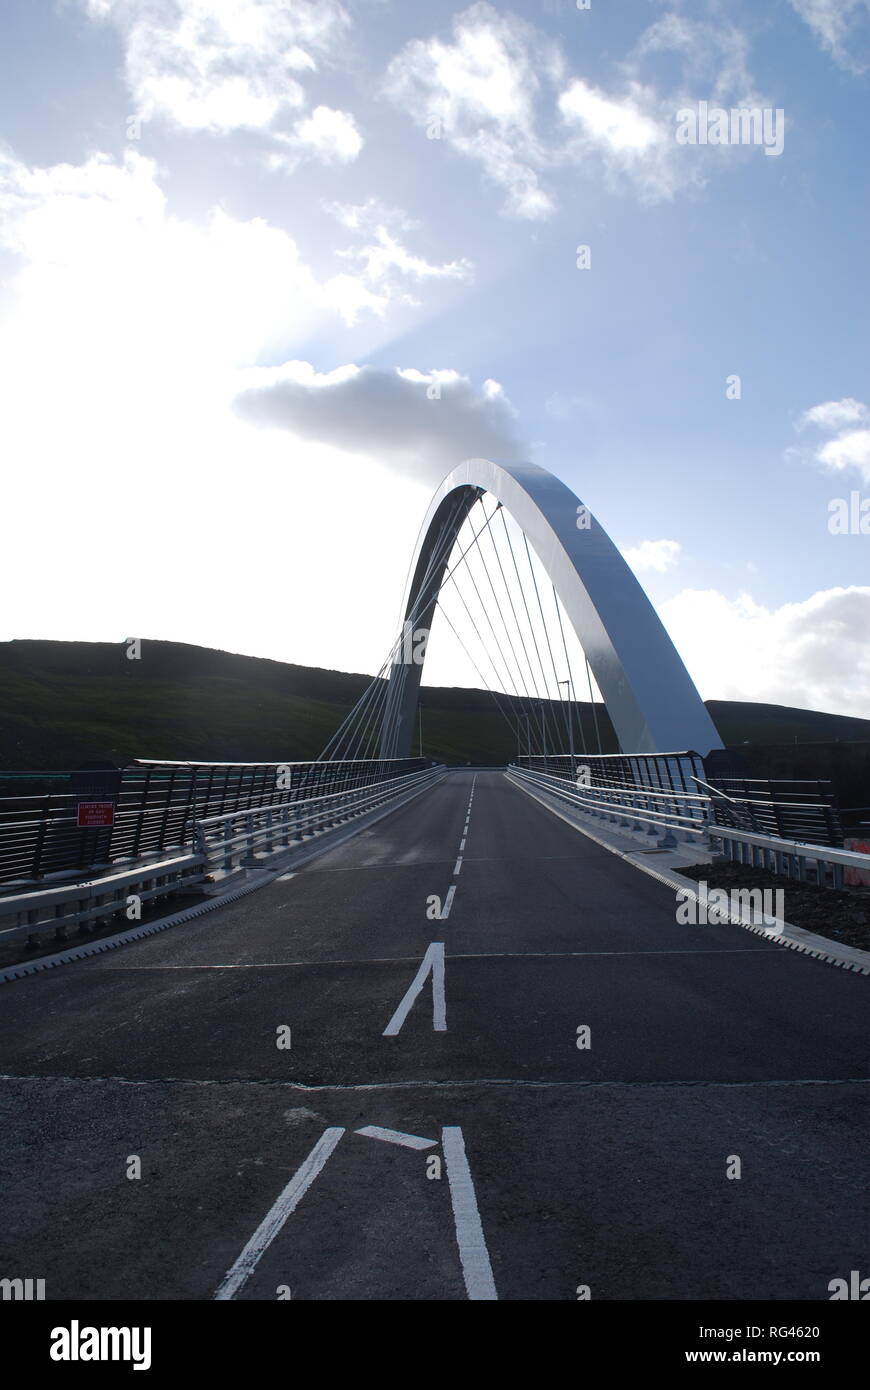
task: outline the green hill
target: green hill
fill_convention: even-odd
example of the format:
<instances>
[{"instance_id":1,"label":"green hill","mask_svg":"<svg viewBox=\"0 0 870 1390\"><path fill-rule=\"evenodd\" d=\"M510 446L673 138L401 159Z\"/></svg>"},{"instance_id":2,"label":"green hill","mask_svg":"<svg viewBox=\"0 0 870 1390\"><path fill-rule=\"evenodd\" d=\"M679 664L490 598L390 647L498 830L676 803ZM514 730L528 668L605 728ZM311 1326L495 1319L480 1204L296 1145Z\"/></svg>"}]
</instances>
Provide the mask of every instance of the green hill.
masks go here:
<instances>
[{"instance_id":1,"label":"green hill","mask_svg":"<svg viewBox=\"0 0 870 1390\"><path fill-rule=\"evenodd\" d=\"M224 761L285 761L316 758L370 680L366 676L306 667L176 643L143 640L140 660L127 660L123 644L18 640L0 644L0 768L20 770L66 769L91 758L111 758L120 765L135 757ZM423 755L450 763L469 761L501 765L517 753L516 742L488 692L474 689L423 687L422 700ZM804 744L870 739L870 721L778 706L712 701L707 705L725 743ZM617 751L611 725L602 706L596 706L604 751ZM588 750L596 749L591 710L588 704L579 707ZM521 727L525 727L525 702L501 697L503 704L519 711ZM557 704L547 712L564 729L564 714ZM583 745L575 726L576 749Z\"/></svg>"}]
</instances>

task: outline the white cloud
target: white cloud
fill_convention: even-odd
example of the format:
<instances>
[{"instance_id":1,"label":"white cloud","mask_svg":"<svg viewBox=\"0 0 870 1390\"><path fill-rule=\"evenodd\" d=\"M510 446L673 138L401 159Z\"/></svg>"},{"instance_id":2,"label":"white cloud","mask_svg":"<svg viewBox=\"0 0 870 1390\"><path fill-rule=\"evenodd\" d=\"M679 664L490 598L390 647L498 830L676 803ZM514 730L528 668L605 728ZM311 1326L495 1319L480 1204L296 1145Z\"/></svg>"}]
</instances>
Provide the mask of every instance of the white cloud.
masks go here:
<instances>
[{"instance_id":1,"label":"white cloud","mask_svg":"<svg viewBox=\"0 0 870 1390\"><path fill-rule=\"evenodd\" d=\"M282 148L266 156L270 167L292 172L304 158L315 158L325 164L349 163L357 157L363 145L363 141L352 116L345 112L324 106L317 106L310 116L299 122L290 133L274 132L274 138Z\"/></svg>"},{"instance_id":2,"label":"white cloud","mask_svg":"<svg viewBox=\"0 0 870 1390\"><path fill-rule=\"evenodd\" d=\"M357 274L320 278L305 264L292 237L261 218L239 220L218 209L197 224L169 212L154 162L130 150L121 163L101 154L82 164L32 168L7 153L0 156L0 251L14 263L0 317L0 440L6 513L33 523L6 528L0 554L0 587L16 601L5 606L2 636L119 641L127 633L147 637L198 643L287 660L335 666L337 650L349 669L374 669L388 644L408 557L405 547L372 543L384 502L371 489L372 469L334 447L250 427L232 408L242 369L289 354L362 309L385 310L392 292L385 283L376 295ZM419 488L392 480L389 515L410 545L423 511ZM208 546L226 549L243 581L229 577L218 599L203 556ZM346 618L347 574L356 572L366 617L336 639ZM321 525L325 483L342 504L332 509L326 533ZM39 583L21 586L21 575L34 571L34 535L38 535ZM342 562L323 566L325 543ZM287 595L305 594L288 615ZM257 588L255 605L244 597L248 583Z\"/></svg>"},{"instance_id":3,"label":"white cloud","mask_svg":"<svg viewBox=\"0 0 870 1390\"><path fill-rule=\"evenodd\" d=\"M559 108L567 134L563 158L578 166L599 160L609 184L614 188L626 180L643 202L653 202L672 197L681 187L701 182L700 171L679 158L674 136L673 103L658 96L653 88L631 80L619 96L610 96L578 79L559 96Z\"/></svg>"},{"instance_id":4,"label":"white cloud","mask_svg":"<svg viewBox=\"0 0 870 1390\"><path fill-rule=\"evenodd\" d=\"M840 471L854 469L861 473L866 481L870 482L870 407L850 396L837 401L824 402L804 412L798 422L798 428L815 427L831 437L814 448L813 459L830 470Z\"/></svg>"},{"instance_id":5,"label":"white cloud","mask_svg":"<svg viewBox=\"0 0 870 1390\"><path fill-rule=\"evenodd\" d=\"M825 402L809 409L801 417L800 426L811 424L829 431L834 431L843 427L870 421L870 411L867 406L852 397L834 401Z\"/></svg>"},{"instance_id":6,"label":"white cloud","mask_svg":"<svg viewBox=\"0 0 870 1390\"><path fill-rule=\"evenodd\" d=\"M436 279L468 279L472 269L472 263L464 258L439 264L429 263L425 258L412 254L382 226L375 229L375 242L355 250L341 253L361 260L364 264L365 279L372 282L382 282L394 271L411 276L417 280Z\"/></svg>"},{"instance_id":7,"label":"white cloud","mask_svg":"<svg viewBox=\"0 0 870 1390\"><path fill-rule=\"evenodd\" d=\"M346 204L336 201L324 203L325 210L331 213L341 225L350 230L371 233L380 227L389 228L402 232L418 228L420 224L400 209L388 207L377 198L371 197L361 204Z\"/></svg>"},{"instance_id":8,"label":"white cloud","mask_svg":"<svg viewBox=\"0 0 870 1390\"><path fill-rule=\"evenodd\" d=\"M677 111L705 100L718 107L769 105L758 92L748 68L749 42L739 27L713 18L696 20L671 12L647 27L622 65L623 83L608 94L576 82L560 99L564 119L576 129L568 152L577 163L597 154L610 185L632 187L642 201L650 203L672 198L681 191L703 185L713 166L736 158L739 146L687 147L676 144Z\"/></svg>"},{"instance_id":9,"label":"white cloud","mask_svg":"<svg viewBox=\"0 0 870 1390\"><path fill-rule=\"evenodd\" d=\"M622 552L628 564L637 572L656 572L663 573L671 569L677 564L681 550L679 542L666 539L642 541L638 546L629 548Z\"/></svg>"},{"instance_id":10,"label":"white cloud","mask_svg":"<svg viewBox=\"0 0 870 1390\"><path fill-rule=\"evenodd\" d=\"M819 43L841 67L859 74L867 70L869 48L867 42L870 37L870 0L791 0L791 6L808 26Z\"/></svg>"},{"instance_id":11,"label":"white cloud","mask_svg":"<svg viewBox=\"0 0 870 1390\"><path fill-rule=\"evenodd\" d=\"M685 590L661 606L660 615L704 698L754 700L870 718L870 587L856 586L819 591L806 600L768 609L745 593L733 600L716 591Z\"/></svg>"},{"instance_id":12,"label":"white cloud","mask_svg":"<svg viewBox=\"0 0 870 1390\"><path fill-rule=\"evenodd\" d=\"M505 461L521 459L524 449L514 430L514 414L499 384L489 379L479 391L458 371L402 369L392 372L370 367L347 366L320 375L306 362L293 361L276 368L254 369L245 374L244 387L236 403L242 418L269 428L288 430L300 439L311 440L379 461L434 484L465 458L483 455Z\"/></svg>"},{"instance_id":13,"label":"white cloud","mask_svg":"<svg viewBox=\"0 0 870 1390\"><path fill-rule=\"evenodd\" d=\"M644 31L625 66L635 76L641 62L662 53L680 62L678 87L684 91L692 88L717 104L755 104L758 98L748 66L749 42L747 36L738 26L715 17L690 20L671 11ZM704 84L704 92L700 93L700 84Z\"/></svg>"},{"instance_id":14,"label":"white cloud","mask_svg":"<svg viewBox=\"0 0 870 1390\"><path fill-rule=\"evenodd\" d=\"M241 128L268 133L278 121L303 111L307 100L300 76L316 70L320 59L334 54L348 34L350 17L338 0L208 0L82 0L93 19L114 21L123 34L126 47L125 74L137 114L145 120L160 118L186 130L224 134ZM302 157L315 157L326 163L347 162L357 156L363 142L351 114L321 105L280 134L289 147L276 156L276 167L295 168Z\"/></svg>"},{"instance_id":15,"label":"white cloud","mask_svg":"<svg viewBox=\"0 0 870 1390\"><path fill-rule=\"evenodd\" d=\"M446 280L468 281L473 273L473 263L465 257L437 263L409 251L397 234L417 229L420 225L399 209L386 207L378 199L370 198L363 204L356 205L333 202L324 205L342 226L358 234L359 245L337 249L336 255L357 264L357 281L366 286L374 296L385 295L387 301L416 306L420 302L408 292L403 282L410 280L416 282Z\"/></svg>"},{"instance_id":16,"label":"white cloud","mask_svg":"<svg viewBox=\"0 0 870 1390\"><path fill-rule=\"evenodd\" d=\"M434 38L410 41L389 65L385 90L425 130L436 150L439 141L480 164L487 179L506 190L505 211L529 221L549 217L556 207L554 184L558 176L577 168L601 168L610 185L626 184L646 203L669 198L681 190L702 184L711 161L734 158L734 146L688 149L676 143L677 111L702 99L715 103L762 104L747 69L748 40L736 26L669 14L647 28L622 66L620 77L606 90L570 73L559 47L532 25L481 0L454 18L451 41ZM646 73L667 59L667 84L653 82Z\"/></svg>"},{"instance_id":17,"label":"white cloud","mask_svg":"<svg viewBox=\"0 0 870 1390\"><path fill-rule=\"evenodd\" d=\"M854 468L861 472L865 480L870 482L870 429L842 433L834 440L828 442L819 450L817 456L819 461L830 468L841 471L850 468Z\"/></svg>"},{"instance_id":18,"label":"white cloud","mask_svg":"<svg viewBox=\"0 0 870 1390\"><path fill-rule=\"evenodd\" d=\"M337 0L294 0L291 6L280 0L83 0L89 13L97 19L114 21L126 39L126 77L140 115L148 118L159 114L188 129L226 131L240 127L267 128L282 110L303 105L303 90L293 74L315 69L317 56L332 50L348 30L349 17Z\"/></svg>"},{"instance_id":19,"label":"white cloud","mask_svg":"<svg viewBox=\"0 0 870 1390\"><path fill-rule=\"evenodd\" d=\"M435 38L411 41L390 64L386 82L387 95L405 108L426 132L481 164L488 179L506 190L508 210L520 218L535 219L548 216L554 206L548 193L540 187L536 166L546 162L545 152L535 133L535 99L545 80L554 81L562 69L557 50L530 25L515 16L502 14L483 0L454 18L452 43Z\"/></svg>"},{"instance_id":20,"label":"white cloud","mask_svg":"<svg viewBox=\"0 0 870 1390\"><path fill-rule=\"evenodd\" d=\"M69 335L69 348L80 334L96 352L103 343L125 341L126 351L171 363L187 377L197 364L215 361L249 363L263 350L308 331L316 319L336 314L351 322L364 307L383 314L391 296L386 288L374 294L361 277L344 273L319 281L301 261L293 238L258 217L242 222L216 208L202 227L169 215L153 161L128 150L121 163L99 154L82 165L29 168L8 155L0 160L0 210L4 215L0 243L26 258L25 280L33 285L26 334L40 322L48 335L42 350L50 355L58 332Z\"/></svg>"},{"instance_id":21,"label":"white cloud","mask_svg":"<svg viewBox=\"0 0 870 1390\"><path fill-rule=\"evenodd\" d=\"M559 108L566 119L577 121L585 127L591 137L615 151L633 150L643 152L659 138L656 124L628 102L621 102L608 98L578 78L559 97Z\"/></svg>"}]
</instances>

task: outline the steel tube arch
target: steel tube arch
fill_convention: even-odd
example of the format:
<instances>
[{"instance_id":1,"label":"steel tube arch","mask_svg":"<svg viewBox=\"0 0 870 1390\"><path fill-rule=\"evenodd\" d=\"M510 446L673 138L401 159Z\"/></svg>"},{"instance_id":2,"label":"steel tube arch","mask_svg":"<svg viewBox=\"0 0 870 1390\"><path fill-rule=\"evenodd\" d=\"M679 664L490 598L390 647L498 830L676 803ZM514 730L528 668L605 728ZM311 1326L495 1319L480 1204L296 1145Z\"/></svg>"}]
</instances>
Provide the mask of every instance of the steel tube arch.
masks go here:
<instances>
[{"instance_id":1,"label":"steel tube arch","mask_svg":"<svg viewBox=\"0 0 870 1390\"><path fill-rule=\"evenodd\" d=\"M542 467L528 463L507 464L476 458L464 461L445 478L432 499L416 544L403 605L404 620L415 630L430 630L438 593L448 565L452 544L476 499L489 492L520 525L554 587L588 659L623 752L660 753L690 749L703 754L724 745L674 645L636 577L603 528L590 512L588 530L577 526L582 503L564 483ZM400 644L391 670L382 730L381 757L410 756L423 663L408 659L408 643Z\"/></svg>"}]
</instances>

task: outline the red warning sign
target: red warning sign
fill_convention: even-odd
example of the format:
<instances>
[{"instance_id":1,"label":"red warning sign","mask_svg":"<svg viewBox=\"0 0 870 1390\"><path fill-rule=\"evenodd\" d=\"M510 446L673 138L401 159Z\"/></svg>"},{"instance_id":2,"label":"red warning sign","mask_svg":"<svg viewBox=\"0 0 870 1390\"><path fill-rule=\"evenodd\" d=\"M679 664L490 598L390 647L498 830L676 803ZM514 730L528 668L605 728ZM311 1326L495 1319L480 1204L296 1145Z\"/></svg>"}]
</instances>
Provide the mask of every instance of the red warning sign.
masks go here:
<instances>
[{"instance_id":1,"label":"red warning sign","mask_svg":"<svg viewBox=\"0 0 870 1390\"><path fill-rule=\"evenodd\" d=\"M114 801L109 801L77 802L77 827L81 828L104 827L112 827L114 822Z\"/></svg>"}]
</instances>

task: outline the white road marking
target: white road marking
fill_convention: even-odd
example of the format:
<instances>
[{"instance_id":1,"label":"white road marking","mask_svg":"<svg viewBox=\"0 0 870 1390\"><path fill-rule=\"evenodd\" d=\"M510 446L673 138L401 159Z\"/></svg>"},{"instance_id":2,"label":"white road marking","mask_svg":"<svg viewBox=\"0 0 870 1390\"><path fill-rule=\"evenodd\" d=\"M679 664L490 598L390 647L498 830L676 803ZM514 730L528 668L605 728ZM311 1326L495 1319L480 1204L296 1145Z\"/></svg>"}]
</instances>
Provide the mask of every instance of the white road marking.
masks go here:
<instances>
[{"instance_id":1,"label":"white road marking","mask_svg":"<svg viewBox=\"0 0 870 1390\"><path fill-rule=\"evenodd\" d=\"M454 877L459 875L461 868L463 860L461 855L457 858L456 862L453 873L454 873Z\"/></svg>"},{"instance_id":2,"label":"white road marking","mask_svg":"<svg viewBox=\"0 0 870 1390\"><path fill-rule=\"evenodd\" d=\"M285 882L293 879L296 875L295 871L283 874L274 881L279 882Z\"/></svg>"},{"instance_id":3,"label":"white road marking","mask_svg":"<svg viewBox=\"0 0 870 1390\"><path fill-rule=\"evenodd\" d=\"M396 1145L418 1150L426 1149L437 1145L437 1141L378 1126L368 1126L355 1130L356 1134Z\"/></svg>"},{"instance_id":4,"label":"white road marking","mask_svg":"<svg viewBox=\"0 0 870 1390\"><path fill-rule=\"evenodd\" d=\"M384 1031L382 1036L393 1036L397 1035L421 990L423 985L431 970L432 974L433 1008L433 1031L446 1031L445 969L444 962L444 942L432 942L428 948L415 977Z\"/></svg>"},{"instance_id":5,"label":"white road marking","mask_svg":"<svg viewBox=\"0 0 870 1390\"><path fill-rule=\"evenodd\" d=\"M284 1189L263 1221L252 1236L214 1294L214 1300L230 1300L249 1279L261 1257L322 1169L345 1132L344 1127L332 1127L327 1129Z\"/></svg>"},{"instance_id":6,"label":"white road marking","mask_svg":"<svg viewBox=\"0 0 870 1390\"><path fill-rule=\"evenodd\" d=\"M483 1232L461 1128L456 1125L442 1128L442 1143L454 1216L457 1241L466 1289L470 1300L486 1300L493 1301L498 1299L488 1252Z\"/></svg>"},{"instance_id":7,"label":"white road marking","mask_svg":"<svg viewBox=\"0 0 870 1390\"><path fill-rule=\"evenodd\" d=\"M456 890L456 885L454 884L449 887L441 913L441 920L445 920L449 916Z\"/></svg>"},{"instance_id":8,"label":"white road marking","mask_svg":"<svg viewBox=\"0 0 870 1390\"><path fill-rule=\"evenodd\" d=\"M466 839L464 836L459 846L460 852L464 851L466 843Z\"/></svg>"}]
</instances>

